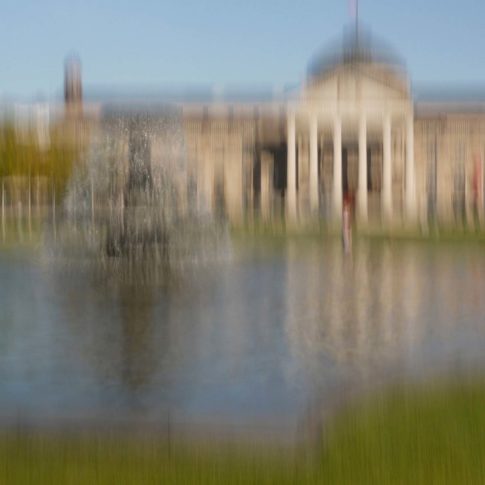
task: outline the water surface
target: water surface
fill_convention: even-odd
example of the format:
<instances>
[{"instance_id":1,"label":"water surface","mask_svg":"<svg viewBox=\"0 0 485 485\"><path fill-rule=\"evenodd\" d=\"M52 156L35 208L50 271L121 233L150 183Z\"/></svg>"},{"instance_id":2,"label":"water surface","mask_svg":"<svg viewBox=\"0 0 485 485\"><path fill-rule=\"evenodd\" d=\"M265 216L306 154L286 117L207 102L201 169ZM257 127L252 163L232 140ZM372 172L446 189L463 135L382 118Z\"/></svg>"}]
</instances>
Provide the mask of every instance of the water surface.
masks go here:
<instances>
[{"instance_id":1,"label":"water surface","mask_svg":"<svg viewBox=\"0 0 485 485\"><path fill-rule=\"evenodd\" d=\"M3 248L0 252L0 414L6 421L55 422L63 419L165 423L168 419L189 423L205 422L250 425L261 423L297 425L314 409L331 409L344 396L398 380L409 382L429 376L480 370L485 366L485 253L481 245L467 244L395 243L363 241L356 244L352 256L344 255L339 242L314 239L235 244L232 259L186 272L165 285L120 281L104 278L83 266L60 264L46 257L42 248Z\"/></svg>"}]
</instances>

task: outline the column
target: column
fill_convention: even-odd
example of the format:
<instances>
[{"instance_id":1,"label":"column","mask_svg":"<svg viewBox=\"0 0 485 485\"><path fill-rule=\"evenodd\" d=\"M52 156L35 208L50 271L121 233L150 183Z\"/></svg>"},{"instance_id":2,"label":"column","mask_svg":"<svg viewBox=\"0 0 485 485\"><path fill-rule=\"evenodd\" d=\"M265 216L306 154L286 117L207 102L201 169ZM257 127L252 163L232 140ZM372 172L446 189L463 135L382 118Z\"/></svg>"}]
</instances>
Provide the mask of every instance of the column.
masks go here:
<instances>
[{"instance_id":1,"label":"column","mask_svg":"<svg viewBox=\"0 0 485 485\"><path fill-rule=\"evenodd\" d=\"M392 178L391 155L391 119L389 115L384 118L383 127L383 158L382 181L381 203L383 219L387 222L391 221L392 215Z\"/></svg>"},{"instance_id":2,"label":"column","mask_svg":"<svg viewBox=\"0 0 485 485\"><path fill-rule=\"evenodd\" d=\"M358 212L359 222L366 224L368 218L368 201L367 178L367 124L365 116L363 114L359 121L359 157L358 180Z\"/></svg>"},{"instance_id":3,"label":"column","mask_svg":"<svg viewBox=\"0 0 485 485\"><path fill-rule=\"evenodd\" d=\"M287 122L287 188L286 192L287 216L290 219L296 219L296 129L295 114L289 112Z\"/></svg>"},{"instance_id":4,"label":"column","mask_svg":"<svg viewBox=\"0 0 485 485\"><path fill-rule=\"evenodd\" d=\"M318 127L316 115L313 115L310 120L310 171L309 169L310 179L309 183L310 191L310 207L313 214L314 214L318 211L319 201L319 192L318 188L319 184L318 175Z\"/></svg>"},{"instance_id":5,"label":"column","mask_svg":"<svg viewBox=\"0 0 485 485\"><path fill-rule=\"evenodd\" d=\"M414 116L409 116L406 121L406 155L405 178L405 198L406 220L411 223L415 221L417 213L416 208L417 207L416 200L415 162L414 161Z\"/></svg>"},{"instance_id":6,"label":"column","mask_svg":"<svg viewBox=\"0 0 485 485\"><path fill-rule=\"evenodd\" d=\"M210 151L206 148L201 155L201 161L199 168L198 177L200 177L197 185L202 189L198 192L199 200L199 209L204 212L212 214L214 207L214 172L213 157L210 156Z\"/></svg>"},{"instance_id":7,"label":"column","mask_svg":"<svg viewBox=\"0 0 485 485\"><path fill-rule=\"evenodd\" d=\"M271 217L271 211L273 196L273 169L274 157L270 152L263 151L261 155L261 161L260 170L261 168L260 190L261 216L263 220L268 221Z\"/></svg>"},{"instance_id":8,"label":"column","mask_svg":"<svg viewBox=\"0 0 485 485\"><path fill-rule=\"evenodd\" d=\"M341 120L338 116L334 119L333 136L333 189L333 207L334 217L336 221L341 221L342 217L342 195L343 197L342 188L342 151Z\"/></svg>"},{"instance_id":9,"label":"column","mask_svg":"<svg viewBox=\"0 0 485 485\"><path fill-rule=\"evenodd\" d=\"M242 157L243 152L241 148L240 150L226 151L222 168L222 174L224 202L228 217L231 222L240 223L243 217L243 175L242 170L243 166Z\"/></svg>"}]
</instances>

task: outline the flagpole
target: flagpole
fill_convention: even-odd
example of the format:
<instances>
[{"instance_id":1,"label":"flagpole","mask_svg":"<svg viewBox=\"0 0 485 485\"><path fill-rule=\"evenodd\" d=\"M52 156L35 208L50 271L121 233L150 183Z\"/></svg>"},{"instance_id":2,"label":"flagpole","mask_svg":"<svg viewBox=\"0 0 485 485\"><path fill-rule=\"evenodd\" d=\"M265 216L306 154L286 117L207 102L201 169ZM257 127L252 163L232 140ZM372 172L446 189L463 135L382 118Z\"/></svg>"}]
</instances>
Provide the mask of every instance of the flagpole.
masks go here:
<instances>
[{"instance_id":1,"label":"flagpole","mask_svg":"<svg viewBox=\"0 0 485 485\"><path fill-rule=\"evenodd\" d=\"M356 42L356 46L358 49L359 37L359 31L358 33L359 25L359 0L355 0L355 30Z\"/></svg>"},{"instance_id":2,"label":"flagpole","mask_svg":"<svg viewBox=\"0 0 485 485\"><path fill-rule=\"evenodd\" d=\"M356 42L356 44L358 39L359 21L359 0L350 0L350 13L353 18L354 22L355 36Z\"/></svg>"}]
</instances>

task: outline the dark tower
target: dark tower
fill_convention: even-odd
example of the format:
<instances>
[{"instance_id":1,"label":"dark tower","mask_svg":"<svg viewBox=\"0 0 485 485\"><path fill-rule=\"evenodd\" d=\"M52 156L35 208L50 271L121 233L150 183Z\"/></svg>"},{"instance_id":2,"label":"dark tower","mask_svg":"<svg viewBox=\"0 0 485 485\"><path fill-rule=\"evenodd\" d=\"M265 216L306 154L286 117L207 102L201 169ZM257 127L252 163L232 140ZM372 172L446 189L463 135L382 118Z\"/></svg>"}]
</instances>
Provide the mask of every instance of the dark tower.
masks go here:
<instances>
[{"instance_id":1,"label":"dark tower","mask_svg":"<svg viewBox=\"0 0 485 485\"><path fill-rule=\"evenodd\" d=\"M82 111L82 89L81 68L81 64L79 58L75 56L69 56L65 63L64 86L64 95L66 112L71 115L80 115Z\"/></svg>"}]
</instances>

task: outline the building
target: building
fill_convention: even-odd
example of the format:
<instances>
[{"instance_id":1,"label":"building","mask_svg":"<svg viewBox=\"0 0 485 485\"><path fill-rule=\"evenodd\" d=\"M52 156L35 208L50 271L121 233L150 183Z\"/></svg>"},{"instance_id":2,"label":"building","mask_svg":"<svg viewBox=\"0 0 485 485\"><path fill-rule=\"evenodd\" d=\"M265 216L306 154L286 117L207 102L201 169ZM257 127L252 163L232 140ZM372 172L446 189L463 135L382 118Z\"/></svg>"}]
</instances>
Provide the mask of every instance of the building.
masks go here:
<instances>
[{"instance_id":1,"label":"building","mask_svg":"<svg viewBox=\"0 0 485 485\"><path fill-rule=\"evenodd\" d=\"M345 35L338 47L329 49L311 63L306 80L299 88L289 92L278 92L244 97L218 91L215 95L192 99L182 96L167 96L163 102L179 109L183 122L188 162L193 172L200 203L211 211L225 213L231 222L238 224L281 220L288 224L341 224L343 204L350 206L358 226L365 227L452 225L477 227L484 225L484 217L485 99L470 98L470 92L446 96L417 97L413 91L404 63L393 51L359 28ZM81 91L80 72L68 68L66 82L66 113L80 113ZM97 100L84 112L96 113L96 123L102 123L109 103Z\"/></svg>"}]
</instances>

